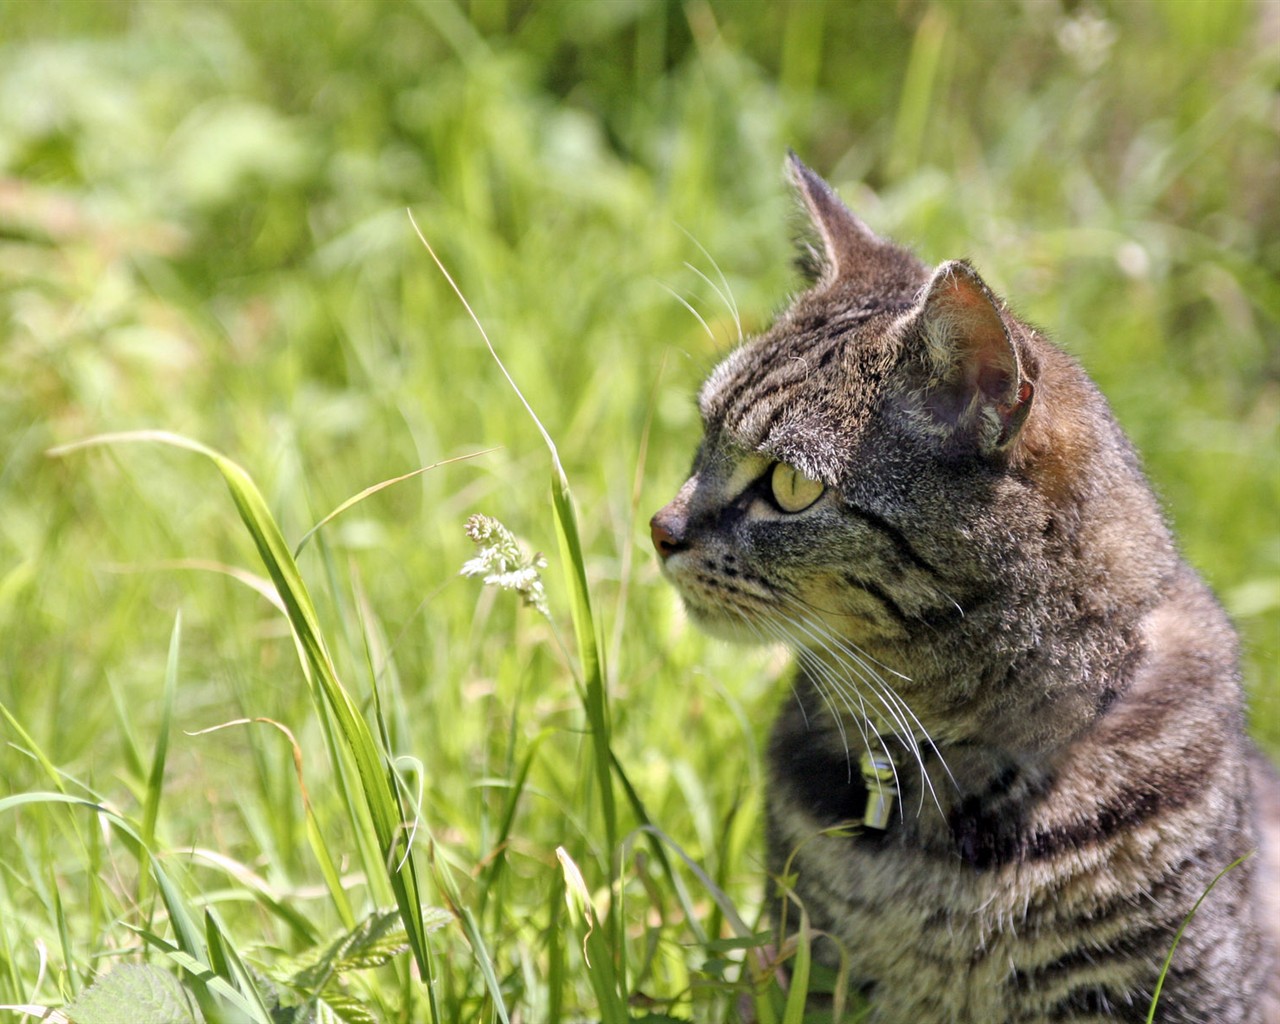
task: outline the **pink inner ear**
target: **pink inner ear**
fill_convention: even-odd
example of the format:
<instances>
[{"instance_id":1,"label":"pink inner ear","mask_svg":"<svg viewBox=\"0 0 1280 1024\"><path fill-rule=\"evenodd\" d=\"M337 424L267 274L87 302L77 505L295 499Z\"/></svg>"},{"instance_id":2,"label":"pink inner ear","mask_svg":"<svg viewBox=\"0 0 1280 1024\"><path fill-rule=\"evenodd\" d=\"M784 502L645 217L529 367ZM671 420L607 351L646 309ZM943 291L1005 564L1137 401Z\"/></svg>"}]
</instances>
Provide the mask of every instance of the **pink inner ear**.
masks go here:
<instances>
[{"instance_id":1,"label":"pink inner ear","mask_svg":"<svg viewBox=\"0 0 1280 1024\"><path fill-rule=\"evenodd\" d=\"M1008 392L1011 379L1011 374L1004 369L997 366L987 365L979 367L975 384L984 394L993 399L1003 398Z\"/></svg>"},{"instance_id":2,"label":"pink inner ear","mask_svg":"<svg viewBox=\"0 0 1280 1024\"><path fill-rule=\"evenodd\" d=\"M961 379L970 387L981 391L985 397L995 400L1008 400L1018 372L1017 359L996 306L975 273L964 264L954 264L941 274L926 301L925 314L931 333L941 344L943 351L938 354L959 370Z\"/></svg>"}]
</instances>

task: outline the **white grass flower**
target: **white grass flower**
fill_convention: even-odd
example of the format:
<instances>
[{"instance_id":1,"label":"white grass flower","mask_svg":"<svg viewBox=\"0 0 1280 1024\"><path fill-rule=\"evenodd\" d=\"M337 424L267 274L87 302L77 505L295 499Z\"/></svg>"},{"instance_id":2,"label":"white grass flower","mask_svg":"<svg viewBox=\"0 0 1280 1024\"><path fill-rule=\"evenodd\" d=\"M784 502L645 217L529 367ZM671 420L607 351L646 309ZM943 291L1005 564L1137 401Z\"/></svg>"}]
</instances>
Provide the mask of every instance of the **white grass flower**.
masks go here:
<instances>
[{"instance_id":1,"label":"white grass flower","mask_svg":"<svg viewBox=\"0 0 1280 1024\"><path fill-rule=\"evenodd\" d=\"M491 517L477 514L468 518L465 532L479 547L477 555L465 562L460 572L463 576L482 576L484 585L491 585L520 594L524 604L535 609L546 618L550 619L550 613L540 572L547 564L545 557L538 551L527 557L512 533L499 521Z\"/></svg>"}]
</instances>

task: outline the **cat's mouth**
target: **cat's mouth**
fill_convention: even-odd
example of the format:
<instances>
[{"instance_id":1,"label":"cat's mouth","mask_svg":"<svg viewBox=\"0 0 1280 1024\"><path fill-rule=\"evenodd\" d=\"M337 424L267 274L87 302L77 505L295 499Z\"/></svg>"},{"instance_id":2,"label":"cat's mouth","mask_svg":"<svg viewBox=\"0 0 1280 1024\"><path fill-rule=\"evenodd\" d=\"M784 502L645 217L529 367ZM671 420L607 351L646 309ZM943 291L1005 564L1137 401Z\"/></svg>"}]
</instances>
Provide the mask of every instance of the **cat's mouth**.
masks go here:
<instances>
[{"instance_id":1,"label":"cat's mouth","mask_svg":"<svg viewBox=\"0 0 1280 1024\"><path fill-rule=\"evenodd\" d=\"M800 592L769 584L738 568L728 575L717 559L700 560L691 553L680 553L662 564L662 572L681 598L689 619L701 630L713 636L745 643L780 643L794 650L828 647L831 642L865 641L888 632L870 608L855 607L821 586L802 587Z\"/></svg>"},{"instance_id":2,"label":"cat's mouth","mask_svg":"<svg viewBox=\"0 0 1280 1024\"><path fill-rule=\"evenodd\" d=\"M725 579L687 567L665 564L662 572L674 586L691 621L700 629L708 634L738 642L757 643L777 641L777 637L769 635L767 623L777 615L777 609L767 590L761 585L754 586L746 579Z\"/></svg>"},{"instance_id":3,"label":"cat's mouth","mask_svg":"<svg viewBox=\"0 0 1280 1024\"><path fill-rule=\"evenodd\" d=\"M686 597L684 601L685 610L691 621L703 632L710 636L740 644L768 644L769 640L748 617L726 614L723 608L707 608L692 601Z\"/></svg>"}]
</instances>

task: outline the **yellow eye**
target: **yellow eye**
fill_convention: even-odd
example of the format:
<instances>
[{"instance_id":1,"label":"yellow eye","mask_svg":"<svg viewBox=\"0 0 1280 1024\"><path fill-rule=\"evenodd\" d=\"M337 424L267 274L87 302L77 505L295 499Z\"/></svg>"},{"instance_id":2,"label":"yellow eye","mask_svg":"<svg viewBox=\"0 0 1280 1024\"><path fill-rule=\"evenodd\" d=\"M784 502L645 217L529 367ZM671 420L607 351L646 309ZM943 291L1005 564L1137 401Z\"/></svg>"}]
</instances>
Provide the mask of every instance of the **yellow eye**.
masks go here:
<instances>
[{"instance_id":1,"label":"yellow eye","mask_svg":"<svg viewBox=\"0 0 1280 1024\"><path fill-rule=\"evenodd\" d=\"M773 469L770 482L773 498L782 510L789 513L797 513L809 507L821 496L825 489L824 484L805 475L794 467L784 463L777 463Z\"/></svg>"}]
</instances>

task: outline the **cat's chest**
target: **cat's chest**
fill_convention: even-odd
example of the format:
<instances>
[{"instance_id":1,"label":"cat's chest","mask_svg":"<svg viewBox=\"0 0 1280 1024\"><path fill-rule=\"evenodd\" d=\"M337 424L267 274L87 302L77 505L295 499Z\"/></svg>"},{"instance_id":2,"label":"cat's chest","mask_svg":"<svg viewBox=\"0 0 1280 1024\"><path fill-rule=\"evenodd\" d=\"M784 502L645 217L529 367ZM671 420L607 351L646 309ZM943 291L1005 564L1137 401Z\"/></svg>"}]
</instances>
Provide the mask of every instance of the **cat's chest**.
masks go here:
<instances>
[{"instance_id":1,"label":"cat's chest","mask_svg":"<svg viewBox=\"0 0 1280 1024\"><path fill-rule=\"evenodd\" d=\"M956 777L948 788L935 755L922 758L938 792L922 786L919 766L900 765L901 796L885 830L846 825L860 818L867 801L854 754L850 771L839 740L812 717L783 712L771 741L768 816L770 869L808 914L818 959L835 968L847 962L856 985L866 988L875 1008L872 1022L1035 1022L1051 1020L1064 1007L1088 1009L1097 993L1136 991L1149 980L1172 939L1178 920L1152 920L1150 897L1177 889L1185 859L1177 844L1156 842L1155 834L1121 829L1107 835L1101 826L1123 820L1115 814L1093 817L1087 789L1063 801L1075 778L1070 771L1040 774L1027 765L1021 770L977 749L945 750ZM1125 956L1098 956L1105 950L1127 950Z\"/></svg>"},{"instance_id":2,"label":"cat's chest","mask_svg":"<svg viewBox=\"0 0 1280 1024\"><path fill-rule=\"evenodd\" d=\"M1085 910L1103 908L1103 874L1096 865L1067 878L1042 865L1024 863L982 871L951 857L940 857L885 836L814 834L814 819L793 815L775 803L770 812L773 848L790 850L788 861L770 864L773 872L794 887L794 895L807 911L816 941L815 956L837 970L845 960L855 986L863 988L874 1006L874 1024L920 1021L953 1022L957 1024L1049 1020L1047 1009L1060 995L1053 986L1061 965L1073 961L1081 936L1075 916ZM1135 906L1122 901L1104 912L1113 919L1107 931L1128 929ZM1130 981L1119 966L1113 968L1103 960L1093 967L1091 982Z\"/></svg>"}]
</instances>

